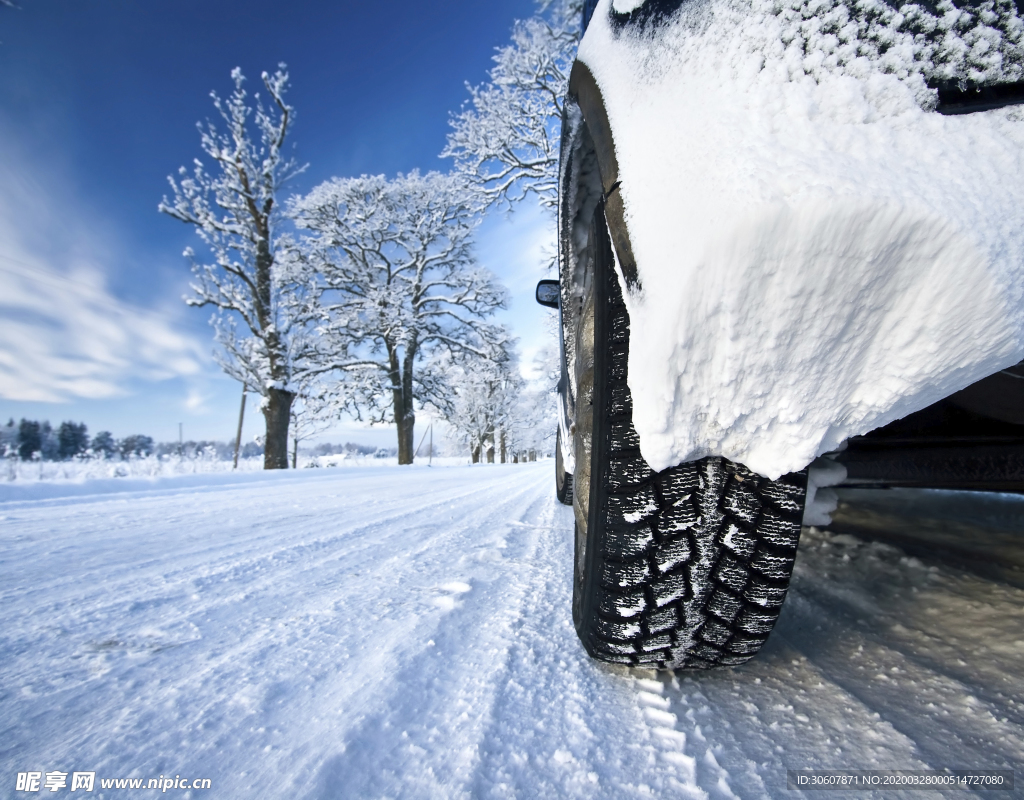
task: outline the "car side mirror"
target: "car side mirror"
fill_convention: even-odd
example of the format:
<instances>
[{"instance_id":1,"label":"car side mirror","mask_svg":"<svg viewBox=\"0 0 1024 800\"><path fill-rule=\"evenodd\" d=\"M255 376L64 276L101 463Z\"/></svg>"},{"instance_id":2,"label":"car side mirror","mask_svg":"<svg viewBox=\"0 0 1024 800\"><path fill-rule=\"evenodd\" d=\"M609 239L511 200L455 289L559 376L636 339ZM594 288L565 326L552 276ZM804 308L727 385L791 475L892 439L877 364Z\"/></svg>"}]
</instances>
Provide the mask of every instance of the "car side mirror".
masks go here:
<instances>
[{"instance_id":1,"label":"car side mirror","mask_svg":"<svg viewBox=\"0 0 1024 800\"><path fill-rule=\"evenodd\" d=\"M560 293L560 285L558 280L542 280L537 284L535 297L537 302L541 305L548 307L557 309L559 307Z\"/></svg>"}]
</instances>

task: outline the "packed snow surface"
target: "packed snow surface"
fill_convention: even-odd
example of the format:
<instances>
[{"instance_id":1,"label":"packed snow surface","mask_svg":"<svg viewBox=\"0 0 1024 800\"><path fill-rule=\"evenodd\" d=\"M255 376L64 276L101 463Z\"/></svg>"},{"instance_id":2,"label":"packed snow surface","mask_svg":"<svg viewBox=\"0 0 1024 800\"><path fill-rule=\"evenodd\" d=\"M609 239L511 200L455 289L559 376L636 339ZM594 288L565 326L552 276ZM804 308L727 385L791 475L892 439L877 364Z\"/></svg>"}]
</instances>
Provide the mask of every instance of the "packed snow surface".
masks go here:
<instances>
[{"instance_id":1,"label":"packed snow surface","mask_svg":"<svg viewBox=\"0 0 1024 800\"><path fill-rule=\"evenodd\" d=\"M919 409L1024 358L1024 106L958 116L938 115L928 80L995 82L1022 79L1024 27L1011 1L993 4L973 16L941 1L934 15L917 5L897 10L874 0L711 0L686 3L667 21L626 23L612 13L639 4L602 0L578 52L601 88L612 129L626 218L639 275L639 289L625 293L631 321L629 378L642 453L655 470L710 454L723 455L771 478L801 468L843 441Z\"/></svg>"},{"instance_id":2,"label":"packed snow surface","mask_svg":"<svg viewBox=\"0 0 1024 800\"><path fill-rule=\"evenodd\" d=\"M742 668L711 673L659 673L605 667L586 657L571 626L572 511L554 501L550 462L526 465L314 471L208 478L205 487L169 479L119 492L114 481L97 483L91 496L76 486L52 485L37 499L0 499L0 797L13 797L17 772L96 771L95 797L124 797L101 779L210 779L212 791L166 791L167 797L366 798L786 798L786 769L1004 767L1024 764L1024 583L987 579L851 535L805 531L791 593L776 629L760 657ZM1020 499L994 498L1007 522L999 546L1007 553L1024 514Z\"/></svg>"}]
</instances>

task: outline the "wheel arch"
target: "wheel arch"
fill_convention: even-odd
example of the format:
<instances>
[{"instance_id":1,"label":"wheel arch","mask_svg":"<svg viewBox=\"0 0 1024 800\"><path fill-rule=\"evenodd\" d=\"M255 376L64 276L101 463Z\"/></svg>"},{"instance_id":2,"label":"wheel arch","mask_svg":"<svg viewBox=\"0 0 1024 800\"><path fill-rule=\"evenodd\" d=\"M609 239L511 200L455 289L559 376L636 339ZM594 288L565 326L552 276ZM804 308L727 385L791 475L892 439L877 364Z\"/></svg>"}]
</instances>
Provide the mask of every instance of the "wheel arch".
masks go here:
<instances>
[{"instance_id":1,"label":"wheel arch","mask_svg":"<svg viewBox=\"0 0 1024 800\"><path fill-rule=\"evenodd\" d=\"M613 134L601 90L589 68L582 61L576 61L572 68L563 112L560 161L558 225L561 298L559 311L562 352L562 373L559 385L560 407L560 425L565 443L572 441L577 390L574 379L575 342L569 333L574 327L580 300L577 289L591 257L589 237L590 220L597 205L602 203L617 262L621 267L628 287L636 286L636 266L625 218L625 209L618 189L619 169ZM566 469L575 471L574 454L566 452Z\"/></svg>"},{"instance_id":2,"label":"wheel arch","mask_svg":"<svg viewBox=\"0 0 1024 800\"><path fill-rule=\"evenodd\" d=\"M628 288L633 289L638 286L638 274L626 222L626 214L620 188L619 168L611 126L601 91L590 69L583 62L576 60L571 71L569 83L569 97L579 108L592 140L600 173L608 228L619 266Z\"/></svg>"}]
</instances>

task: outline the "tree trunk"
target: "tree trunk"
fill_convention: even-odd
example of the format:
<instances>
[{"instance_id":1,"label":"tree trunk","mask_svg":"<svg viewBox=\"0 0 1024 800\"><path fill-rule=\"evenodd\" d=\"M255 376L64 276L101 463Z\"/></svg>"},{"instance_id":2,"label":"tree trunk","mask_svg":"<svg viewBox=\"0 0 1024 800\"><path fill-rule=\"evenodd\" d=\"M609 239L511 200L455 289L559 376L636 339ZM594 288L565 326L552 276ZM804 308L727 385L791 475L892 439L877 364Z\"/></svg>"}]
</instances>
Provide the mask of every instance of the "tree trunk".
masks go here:
<instances>
[{"instance_id":1,"label":"tree trunk","mask_svg":"<svg viewBox=\"0 0 1024 800\"><path fill-rule=\"evenodd\" d=\"M495 460L495 439L493 426L489 426L485 438L486 460L488 464L493 464Z\"/></svg>"},{"instance_id":2,"label":"tree trunk","mask_svg":"<svg viewBox=\"0 0 1024 800\"><path fill-rule=\"evenodd\" d=\"M272 276L274 257L270 249L268 220L270 209L269 204L262 216L256 208L251 210L258 236L256 258L256 301L255 306L261 333L269 360L269 376L276 386L287 385L289 375L285 366L287 362L279 333L272 324L273 281ZM264 469L288 469L288 435L291 421L290 410L295 394L280 388L269 388L264 399L263 411L266 427L264 462Z\"/></svg>"},{"instance_id":3,"label":"tree trunk","mask_svg":"<svg viewBox=\"0 0 1024 800\"><path fill-rule=\"evenodd\" d=\"M471 453L472 463L476 464L480 462L480 445L476 444L472 449Z\"/></svg>"},{"instance_id":4,"label":"tree trunk","mask_svg":"<svg viewBox=\"0 0 1024 800\"><path fill-rule=\"evenodd\" d=\"M294 397L292 392L271 388L266 396L263 410L266 426L264 469L288 469L288 434L290 422L290 410Z\"/></svg>"},{"instance_id":5,"label":"tree trunk","mask_svg":"<svg viewBox=\"0 0 1024 800\"><path fill-rule=\"evenodd\" d=\"M297 453L298 449L299 441L298 439L294 439L293 443L292 464L292 469L297 469Z\"/></svg>"},{"instance_id":6,"label":"tree trunk","mask_svg":"<svg viewBox=\"0 0 1024 800\"><path fill-rule=\"evenodd\" d=\"M398 437L398 465L411 465L414 461L414 431L415 415L408 411L401 419L396 417L396 422Z\"/></svg>"},{"instance_id":7,"label":"tree trunk","mask_svg":"<svg viewBox=\"0 0 1024 800\"><path fill-rule=\"evenodd\" d=\"M505 465L506 461L506 435L503 427L500 432L500 463Z\"/></svg>"},{"instance_id":8,"label":"tree trunk","mask_svg":"<svg viewBox=\"0 0 1024 800\"><path fill-rule=\"evenodd\" d=\"M387 344L389 354L390 376L392 383L393 409L398 439L398 465L413 465L415 453L414 429L415 421L413 385L413 368L416 352L416 341L406 343L406 348L400 363L398 347L391 343Z\"/></svg>"}]
</instances>

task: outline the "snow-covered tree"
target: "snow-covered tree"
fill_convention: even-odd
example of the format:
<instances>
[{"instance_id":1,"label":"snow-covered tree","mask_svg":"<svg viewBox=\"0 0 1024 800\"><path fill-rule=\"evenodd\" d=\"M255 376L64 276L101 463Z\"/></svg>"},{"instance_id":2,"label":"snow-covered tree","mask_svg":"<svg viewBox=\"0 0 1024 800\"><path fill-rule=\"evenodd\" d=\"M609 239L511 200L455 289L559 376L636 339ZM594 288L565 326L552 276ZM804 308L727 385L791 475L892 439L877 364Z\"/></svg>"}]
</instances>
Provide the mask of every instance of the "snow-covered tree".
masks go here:
<instances>
[{"instance_id":1,"label":"snow-covered tree","mask_svg":"<svg viewBox=\"0 0 1024 800\"><path fill-rule=\"evenodd\" d=\"M534 451L541 455L553 453L558 422L557 415L557 385L561 371L561 355L557 343L557 332L552 329L550 341L535 354L533 361L534 378L526 381L520 393L514 417L510 425L510 447L521 454ZM557 316L552 313L547 321L553 326L557 324Z\"/></svg>"},{"instance_id":2,"label":"snow-covered tree","mask_svg":"<svg viewBox=\"0 0 1024 800\"><path fill-rule=\"evenodd\" d=\"M144 458L149 456L154 452L155 446L154 441L151 436L141 435L131 435L119 441L118 446L120 454L123 459L127 460L133 457L138 458Z\"/></svg>"},{"instance_id":3,"label":"snow-covered tree","mask_svg":"<svg viewBox=\"0 0 1024 800\"><path fill-rule=\"evenodd\" d=\"M14 458L17 457L18 441L18 427L11 417L8 423L0 429L0 457Z\"/></svg>"},{"instance_id":4,"label":"snow-covered tree","mask_svg":"<svg viewBox=\"0 0 1024 800\"><path fill-rule=\"evenodd\" d=\"M110 431L99 431L92 440L91 447L93 454L97 457L108 459L112 458L117 451L117 445Z\"/></svg>"},{"instance_id":5,"label":"snow-covered tree","mask_svg":"<svg viewBox=\"0 0 1024 800\"><path fill-rule=\"evenodd\" d=\"M298 450L301 442L330 430L337 421L344 404L332 396L331 387L324 382L319 375L306 380L298 389L291 407L292 467L297 469Z\"/></svg>"},{"instance_id":6,"label":"snow-covered tree","mask_svg":"<svg viewBox=\"0 0 1024 800\"><path fill-rule=\"evenodd\" d=\"M18 433L18 451L19 455L22 460L29 460L33 458L34 454L41 452L43 444L42 428L39 422L28 420L23 418L20 422Z\"/></svg>"},{"instance_id":7,"label":"snow-covered tree","mask_svg":"<svg viewBox=\"0 0 1024 800\"><path fill-rule=\"evenodd\" d=\"M85 453L89 447L89 439L85 423L74 423L66 420L60 426L57 433L58 445L58 456L62 461Z\"/></svg>"},{"instance_id":8,"label":"snow-covered tree","mask_svg":"<svg viewBox=\"0 0 1024 800\"><path fill-rule=\"evenodd\" d=\"M578 44L583 0L539 0L537 16L515 23L510 44L498 49L487 83L480 86L469 86L470 104L451 119L452 130L442 156L454 158L457 169L480 186L488 203L512 202L533 193L544 207L554 208L557 204L558 168L562 110L571 66Z\"/></svg>"},{"instance_id":9,"label":"snow-covered tree","mask_svg":"<svg viewBox=\"0 0 1024 800\"><path fill-rule=\"evenodd\" d=\"M193 226L212 254L212 263L198 262L190 247L186 252L195 275L189 305L210 306L217 310L212 320L222 351L218 356L223 370L262 396L261 406L266 424L264 468L286 468L290 409L297 384L313 350L308 328L315 308L300 261L291 257L290 238L278 230L282 210L277 197L283 185L305 168L284 156L284 144L294 122L294 110L284 100L289 78L282 64L273 75L263 72L262 79L270 100L266 106L258 94L250 104L240 68L233 70L234 91L225 101L212 92L214 105L223 120L223 131L211 122L199 125L202 150L211 162L210 170L197 158L191 175L183 166L177 179L168 177L175 199L164 198L158 210Z\"/></svg>"},{"instance_id":10,"label":"snow-covered tree","mask_svg":"<svg viewBox=\"0 0 1024 800\"><path fill-rule=\"evenodd\" d=\"M503 328L486 322L488 317L506 303L506 291L488 271L477 265L471 246L479 200L460 175L415 172L388 180L383 175L331 180L294 201L291 209L297 227L308 231L302 247L305 261L322 277L321 371L336 370L344 381L344 399L360 418L396 422L400 465L413 462L415 406L429 404L443 409L450 398L449 380L440 360L447 354L490 357L508 338Z\"/></svg>"},{"instance_id":11,"label":"snow-covered tree","mask_svg":"<svg viewBox=\"0 0 1024 800\"><path fill-rule=\"evenodd\" d=\"M527 381L520 373L517 357L510 345L501 358L488 360L474 359L451 365L450 372L454 393L446 418L449 426L449 438L470 451L473 463L516 460L524 460L529 452L547 453L552 451L557 423L557 409L554 392L557 378L542 370L539 378ZM534 365L536 369L549 366L547 354L543 354Z\"/></svg>"},{"instance_id":12,"label":"snow-covered tree","mask_svg":"<svg viewBox=\"0 0 1024 800\"><path fill-rule=\"evenodd\" d=\"M502 349L496 357L467 359L451 364L447 369L453 391L446 412L446 420L450 427L450 437L470 450L473 463L484 461L492 464L496 458L504 464L510 444L509 435L516 426L516 411L523 382L518 369L517 360L510 346Z\"/></svg>"},{"instance_id":13,"label":"snow-covered tree","mask_svg":"<svg viewBox=\"0 0 1024 800\"><path fill-rule=\"evenodd\" d=\"M56 432L48 421L43 421L40 427L41 445L41 456L43 460L52 461L59 459L59 443L57 437Z\"/></svg>"},{"instance_id":14,"label":"snow-covered tree","mask_svg":"<svg viewBox=\"0 0 1024 800\"><path fill-rule=\"evenodd\" d=\"M527 453L549 454L553 453L556 432L558 423L556 397L551 388L536 382L528 382L520 392L514 412L509 421L507 432L507 445L511 453L518 454L521 461Z\"/></svg>"}]
</instances>

